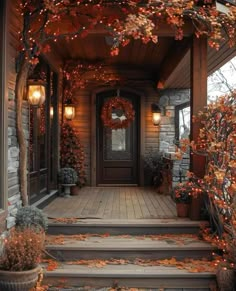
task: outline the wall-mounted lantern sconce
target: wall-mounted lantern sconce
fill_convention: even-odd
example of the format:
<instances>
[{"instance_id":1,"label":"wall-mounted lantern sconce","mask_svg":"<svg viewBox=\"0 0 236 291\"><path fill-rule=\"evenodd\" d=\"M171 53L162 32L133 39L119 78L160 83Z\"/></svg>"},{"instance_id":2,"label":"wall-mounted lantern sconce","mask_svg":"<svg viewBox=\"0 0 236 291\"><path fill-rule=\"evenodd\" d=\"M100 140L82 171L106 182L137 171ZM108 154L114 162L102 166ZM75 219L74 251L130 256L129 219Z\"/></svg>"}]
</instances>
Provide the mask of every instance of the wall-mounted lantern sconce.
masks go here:
<instances>
[{"instance_id":1,"label":"wall-mounted lantern sconce","mask_svg":"<svg viewBox=\"0 0 236 291\"><path fill-rule=\"evenodd\" d=\"M161 117L161 110L158 104L154 103L151 106L152 113L152 117L153 123L155 126L159 126L160 125Z\"/></svg>"},{"instance_id":2,"label":"wall-mounted lantern sconce","mask_svg":"<svg viewBox=\"0 0 236 291\"><path fill-rule=\"evenodd\" d=\"M64 115L67 120L72 120L75 116L75 106L70 100L65 104L64 105Z\"/></svg>"},{"instance_id":3,"label":"wall-mounted lantern sconce","mask_svg":"<svg viewBox=\"0 0 236 291\"><path fill-rule=\"evenodd\" d=\"M31 105L37 107L38 107L44 103L46 95L45 94L45 89L46 83L42 80L28 80L28 100L30 104Z\"/></svg>"},{"instance_id":4,"label":"wall-mounted lantern sconce","mask_svg":"<svg viewBox=\"0 0 236 291\"><path fill-rule=\"evenodd\" d=\"M50 118L52 119L54 114L54 110L53 106L50 106Z\"/></svg>"}]
</instances>

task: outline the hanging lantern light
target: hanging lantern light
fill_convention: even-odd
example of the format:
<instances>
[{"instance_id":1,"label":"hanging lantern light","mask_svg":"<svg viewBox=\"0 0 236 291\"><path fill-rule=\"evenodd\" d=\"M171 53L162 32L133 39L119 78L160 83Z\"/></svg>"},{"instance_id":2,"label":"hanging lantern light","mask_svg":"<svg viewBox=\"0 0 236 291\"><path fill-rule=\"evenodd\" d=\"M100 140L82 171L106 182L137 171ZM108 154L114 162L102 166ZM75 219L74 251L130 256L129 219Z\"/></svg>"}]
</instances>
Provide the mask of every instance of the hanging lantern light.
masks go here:
<instances>
[{"instance_id":1,"label":"hanging lantern light","mask_svg":"<svg viewBox=\"0 0 236 291\"><path fill-rule=\"evenodd\" d=\"M46 95L45 96L45 91L46 83L42 80L28 80L28 100L30 104L31 105L37 107L38 107L44 103Z\"/></svg>"},{"instance_id":2,"label":"hanging lantern light","mask_svg":"<svg viewBox=\"0 0 236 291\"><path fill-rule=\"evenodd\" d=\"M153 123L155 126L159 126L160 125L161 117L161 110L158 104L154 103L151 106L152 113L152 117Z\"/></svg>"},{"instance_id":3,"label":"hanging lantern light","mask_svg":"<svg viewBox=\"0 0 236 291\"><path fill-rule=\"evenodd\" d=\"M64 104L64 115L67 120L72 120L75 116L75 106L70 99L69 101L68 99L68 102Z\"/></svg>"},{"instance_id":4,"label":"hanging lantern light","mask_svg":"<svg viewBox=\"0 0 236 291\"><path fill-rule=\"evenodd\" d=\"M50 118L52 119L54 114L54 110L53 106L50 106Z\"/></svg>"}]
</instances>

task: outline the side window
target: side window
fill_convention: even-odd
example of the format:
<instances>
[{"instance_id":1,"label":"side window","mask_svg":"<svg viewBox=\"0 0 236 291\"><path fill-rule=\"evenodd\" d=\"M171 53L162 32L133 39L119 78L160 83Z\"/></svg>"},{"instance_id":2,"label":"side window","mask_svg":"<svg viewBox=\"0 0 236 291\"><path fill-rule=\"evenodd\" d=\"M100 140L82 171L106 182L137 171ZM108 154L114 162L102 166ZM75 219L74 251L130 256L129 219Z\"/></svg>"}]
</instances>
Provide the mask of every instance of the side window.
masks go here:
<instances>
[{"instance_id":1,"label":"side window","mask_svg":"<svg viewBox=\"0 0 236 291\"><path fill-rule=\"evenodd\" d=\"M190 106L189 102L176 106L175 111L175 127L176 125L175 132L175 137L177 147L179 145L179 141L182 139L190 138L190 118L191 114L190 110ZM190 157L189 152L185 153L180 163L179 162L178 175L179 182L182 182L188 179L186 174L189 169L190 161Z\"/></svg>"},{"instance_id":2,"label":"side window","mask_svg":"<svg viewBox=\"0 0 236 291\"><path fill-rule=\"evenodd\" d=\"M187 103L186 103L176 106L175 111L175 126L176 124L175 133L175 138L177 142L181 139L185 138L189 138L190 132L190 105L188 101Z\"/></svg>"}]
</instances>

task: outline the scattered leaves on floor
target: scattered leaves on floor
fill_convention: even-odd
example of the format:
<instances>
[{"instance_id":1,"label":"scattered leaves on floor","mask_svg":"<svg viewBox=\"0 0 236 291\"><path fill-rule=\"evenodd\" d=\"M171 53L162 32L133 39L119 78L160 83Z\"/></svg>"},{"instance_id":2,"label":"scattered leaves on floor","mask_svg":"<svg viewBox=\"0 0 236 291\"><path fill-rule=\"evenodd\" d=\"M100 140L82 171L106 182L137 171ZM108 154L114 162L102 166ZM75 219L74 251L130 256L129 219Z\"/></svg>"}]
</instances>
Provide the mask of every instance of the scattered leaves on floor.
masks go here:
<instances>
[{"instance_id":1,"label":"scattered leaves on floor","mask_svg":"<svg viewBox=\"0 0 236 291\"><path fill-rule=\"evenodd\" d=\"M50 259L45 259L41 261L43 262L42 263L46 264L46 270L49 271L53 271L58 268L59 264L58 261Z\"/></svg>"},{"instance_id":2,"label":"scattered leaves on floor","mask_svg":"<svg viewBox=\"0 0 236 291\"><path fill-rule=\"evenodd\" d=\"M174 258L158 260L154 260L140 259L136 258L134 261L122 259L100 260L78 260L74 261L66 262L66 264L71 265L85 265L92 268L92 267L101 268L102 268L108 265L120 265L133 264L146 267L156 266L175 267L179 269L185 270L191 273L214 272L216 271L216 261L209 261L205 259L198 259L200 260L192 259L185 259L182 261L177 260Z\"/></svg>"},{"instance_id":3,"label":"scattered leaves on floor","mask_svg":"<svg viewBox=\"0 0 236 291\"><path fill-rule=\"evenodd\" d=\"M119 259L114 259L110 260L82 260L72 261L66 262L66 264L71 265L85 265L92 268L92 267L101 268L102 268L109 264L116 265L122 265L129 264L130 262L129 260Z\"/></svg>"},{"instance_id":4,"label":"scattered leaves on floor","mask_svg":"<svg viewBox=\"0 0 236 291\"><path fill-rule=\"evenodd\" d=\"M203 241L197 235L191 234L160 234L158 235L144 235L138 236L124 235L120 235L116 236L117 238L130 239L134 238L140 240L150 239L155 241L164 241L169 244L186 245L195 242ZM47 235L46 240L46 244L49 245L63 245L66 243L73 243L73 241L84 241L90 238L90 237L109 238L111 234L107 233L101 234L96 234L86 233L88 234L66 235Z\"/></svg>"},{"instance_id":5,"label":"scattered leaves on floor","mask_svg":"<svg viewBox=\"0 0 236 291\"><path fill-rule=\"evenodd\" d=\"M55 223L61 223L70 224L77 223L79 220L79 218L73 217L68 218L66 217L60 217L56 218L51 218L52 222Z\"/></svg>"}]
</instances>

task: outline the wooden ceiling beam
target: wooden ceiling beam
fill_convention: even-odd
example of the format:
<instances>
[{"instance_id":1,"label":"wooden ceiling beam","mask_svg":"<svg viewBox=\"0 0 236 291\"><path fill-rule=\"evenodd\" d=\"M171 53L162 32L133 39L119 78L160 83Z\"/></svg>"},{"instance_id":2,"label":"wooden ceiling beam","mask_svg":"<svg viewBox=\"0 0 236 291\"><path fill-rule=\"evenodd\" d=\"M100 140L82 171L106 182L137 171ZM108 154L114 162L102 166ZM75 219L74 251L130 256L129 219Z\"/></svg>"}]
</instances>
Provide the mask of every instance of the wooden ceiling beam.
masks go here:
<instances>
[{"instance_id":1,"label":"wooden ceiling beam","mask_svg":"<svg viewBox=\"0 0 236 291\"><path fill-rule=\"evenodd\" d=\"M159 76L157 84L157 88L161 89L165 88L165 85L168 81L172 74L188 52L191 46L191 40L190 38L186 38L181 41L175 41L173 45L170 48L162 63L161 64L159 71Z\"/></svg>"}]
</instances>

